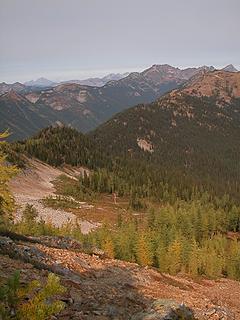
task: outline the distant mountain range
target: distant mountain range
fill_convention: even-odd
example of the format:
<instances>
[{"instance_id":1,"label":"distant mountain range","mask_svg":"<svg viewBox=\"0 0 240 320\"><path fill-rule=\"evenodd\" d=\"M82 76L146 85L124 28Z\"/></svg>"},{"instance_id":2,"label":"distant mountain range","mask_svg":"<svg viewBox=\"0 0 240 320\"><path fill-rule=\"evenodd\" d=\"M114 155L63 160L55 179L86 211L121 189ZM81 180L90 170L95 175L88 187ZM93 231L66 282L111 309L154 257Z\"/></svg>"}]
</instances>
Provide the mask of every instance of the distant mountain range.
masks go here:
<instances>
[{"instance_id":1,"label":"distant mountain range","mask_svg":"<svg viewBox=\"0 0 240 320\"><path fill-rule=\"evenodd\" d=\"M120 74L121 73L113 74L115 73L108 74L108 75L101 78L90 78L82 80L73 80L63 81L60 83L78 83L76 84L91 86L100 87L104 86L107 82L112 81L117 81L128 76L129 74L127 71L126 73Z\"/></svg>"},{"instance_id":2,"label":"distant mountain range","mask_svg":"<svg viewBox=\"0 0 240 320\"><path fill-rule=\"evenodd\" d=\"M21 82L16 82L12 84L8 84L4 82L3 82L1 83L0 84L0 95L1 95L10 91L13 90L17 92L22 92L26 90L27 89L25 85L20 83Z\"/></svg>"},{"instance_id":3,"label":"distant mountain range","mask_svg":"<svg viewBox=\"0 0 240 320\"><path fill-rule=\"evenodd\" d=\"M37 83L41 86L35 87L32 81L28 86L20 83L8 84L4 83L0 84L0 112L1 116L0 125L0 132L8 128L12 131L11 139L13 140L25 138L33 134L40 129L52 123L59 122L69 125L83 132L92 130L115 114L139 103L148 103L154 101L162 95L171 90L182 86L193 77L204 73L213 71L214 67L187 68L182 70L168 65L154 65L140 73L134 72L118 80L108 80L115 77L115 79L125 75L113 75L105 77L106 84L100 87L83 85L78 83L68 83L54 84L43 78ZM231 72L234 66L228 66L224 69Z\"/></svg>"},{"instance_id":4,"label":"distant mountain range","mask_svg":"<svg viewBox=\"0 0 240 320\"><path fill-rule=\"evenodd\" d=\"M42 77L36 80L32 80L24 83L25 86L32 87L44 88L56 86L56 85L66 83L74 83L83 85L100 87L105 85L108 82L114 80L116 81L128 76L129 73L125 73L121 74L120 73L114 74L116 73L112 73L100 78L97 77L93 78L89 78L82 80L70 80L58 82L54 82Z\"/></svg>"},{"instance_id":5,"label":"distant mountain range","mask_svg":"<svg viewBox=\"0 0 240 320\"><path fill-rule=\"evenodd\" d=\"M33 80L25 82L24 85L26 86L42 88L52 87L55 86L59 84L68 83L74 83L82 85L101 87L105 85L107 82L112 81L117 81L128 76L131 73L127 72L122 74L120 73L112 73L105 76L101 78L97 77L93 78L89 78L81 80L69 80L58 82L54 82L43 77L36 79L38 80ZM222 70L232 72L237 72L238 70L231 64L223 68ZM188 68L190 69L181 70L183 75L188 73L189 70L190 74L191 74L193 68ZM214 69L214 66L210 68Z\"/></svg>"}]
</instances>

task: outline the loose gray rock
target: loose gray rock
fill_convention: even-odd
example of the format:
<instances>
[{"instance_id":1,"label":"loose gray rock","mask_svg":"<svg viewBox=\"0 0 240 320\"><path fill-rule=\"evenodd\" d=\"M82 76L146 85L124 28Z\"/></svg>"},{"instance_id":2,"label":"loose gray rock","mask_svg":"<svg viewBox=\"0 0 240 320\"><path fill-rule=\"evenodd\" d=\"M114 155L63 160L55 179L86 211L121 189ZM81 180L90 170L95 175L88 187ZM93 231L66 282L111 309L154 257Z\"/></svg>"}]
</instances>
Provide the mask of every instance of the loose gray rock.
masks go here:
<instances>
[{"instance_id":1,"label":"loose gray rock","mask_svg":"<svg viewBox=\"0 0 240 320\"><path fill-rule=\"evenodd\" d=\"M180 304L172 300L164 299L157 299L145 312L141 312L135 315L130 319L133 320L193 320L195 319L193 313L188 307L183 304Z\"/></svg>"}]
</instances>

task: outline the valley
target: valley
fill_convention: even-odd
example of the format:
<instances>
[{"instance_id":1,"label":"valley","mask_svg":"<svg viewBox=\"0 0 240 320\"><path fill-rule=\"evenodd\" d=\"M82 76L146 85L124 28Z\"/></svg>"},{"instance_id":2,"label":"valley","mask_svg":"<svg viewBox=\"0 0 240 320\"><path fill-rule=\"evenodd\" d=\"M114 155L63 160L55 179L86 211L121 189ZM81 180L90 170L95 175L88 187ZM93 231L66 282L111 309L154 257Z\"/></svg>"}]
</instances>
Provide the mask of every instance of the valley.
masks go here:
<instances>
[{"instance_id":1,"label":"valley","mask_svg":"<svg viewBox=\"0 0 240 320\"><path fill-rule=\"evenodd\" d=\"M125 78L106 84L120 93L119 86L131 88L129 80L147 90L141 79L148 78L148 84L160 88L162 83L172 84L173 78L179 79L170 92L163 94L156 92L157 99L151 103L147 100L116 114L112 118L89 133L82 133L60 121L51 125L51 120L42 114L44 128L39 131L40 122L33 117L33 105L23 93L9 92L0 96L9 109L8 98L13 100L17 111L16 118L10 117L12 122L23 117L22 129L26 126L24 118L31 122L29 129L38 132L21 141L1 142L2 155L0 168L4 174L3 192L6 205L2 207L3 226L0 230L0 241L2 281L10 276L10 270L21 267L24 281L27 270L32 269L32 279L45 280L49 271L57 275L66 289L66 294L60 297L65 306L56 319L118 319L123 320L164 319L163 313L171 319L182 313L184 319L215 319L234 320L239 318L238 301L240 297L239 281L240 277L240 248L239 243L240 221L239 175L240 97L240 73L221 70L176 70L166 66L154 66L142 74L131 74ZM79 92L84 87L71 83L58 85L38 92L29 93L41 110L51 110L52 114L72 114L73 119L85 110L86 96L107 88L84 88L84 93ZM96 97L96 102L107 104ZM71 104L73 100L77 103L73 109ZM13 165L19 168L16 175ZM14 223L10 222L10 212Z\"/></svg>"}]
</instances>

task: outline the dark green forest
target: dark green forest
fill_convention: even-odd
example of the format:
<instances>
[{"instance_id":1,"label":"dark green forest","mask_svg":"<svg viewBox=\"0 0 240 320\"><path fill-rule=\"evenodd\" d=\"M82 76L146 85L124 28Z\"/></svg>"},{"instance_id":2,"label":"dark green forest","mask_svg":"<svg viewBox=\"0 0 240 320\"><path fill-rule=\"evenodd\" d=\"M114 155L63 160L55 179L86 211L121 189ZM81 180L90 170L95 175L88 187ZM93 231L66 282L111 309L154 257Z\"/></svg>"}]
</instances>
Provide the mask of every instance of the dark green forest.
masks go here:
<instances>
[{"instance_id":1,"label":"dark green forest","mask_svg":"<svg viewBox=\"0 0 240 320\"><path fill-rule=\"evenodd\" d=\"M121 113L95 130L90 135L107 154L143 162L148 168L152 166L159 181L165 183L181 192L196 186L199 190L206 190L213 194L222 195L226 193L238 201L240 193L240 145L239 141L240 133L240 99L234 99L224 107L220 107L215 97L198 97L183 95L173 100L168 95L149 105L140 105ZM151 143L153 149L152 153L140 149L137 143L138 137Z\"/></svg>"}]
</instances>

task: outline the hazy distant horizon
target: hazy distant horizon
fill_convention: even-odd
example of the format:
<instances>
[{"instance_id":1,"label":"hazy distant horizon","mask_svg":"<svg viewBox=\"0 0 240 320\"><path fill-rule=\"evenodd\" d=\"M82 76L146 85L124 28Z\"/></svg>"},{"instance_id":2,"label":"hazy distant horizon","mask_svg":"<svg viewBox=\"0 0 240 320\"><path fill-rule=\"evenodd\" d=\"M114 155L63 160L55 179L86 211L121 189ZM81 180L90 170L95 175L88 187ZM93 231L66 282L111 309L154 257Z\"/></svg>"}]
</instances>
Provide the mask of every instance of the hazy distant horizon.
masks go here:
<instances>
[{"instance_id":1,"label":"hazy distant horizon","mask_svg":"<svg viewBox=\"0 0 240 320\"><path fill-rule=\"evenodd\" d=\"M140 72L146 69L151 67L153 64L152 64L148 66L125 69L98 70L94 70L76 71L61 73L62 72L56 73L60 75L58 76L52 76L50 72L49 76L47 72L44 76L44 74L35 75L34 77L28 77L13 79L9 81L7 81L0 76L0 82L4 82L10 84L16 82L25 83L25 82L38 80L40 78L45 78L51 81L55 82L59 82L71 80L85 80L91 78L101 78L110 74L117 74L117 73L121 74L135 72ZM183 69L190 68L205 66L212 66L216 68L217 69L221 69L225 67L227 65L217 66L208 64L208 65L203 64L195 66L178 66L167 63L156 63L154 64L160 65L167 64L177 68ZM235 65L233 66L239 71L240 71L240 67ZM59 76L62 74L64 76ZM228 65L231 64L230 62Z\"/></svg>"},{"instance_id":2,"label":"hazy distant horizon","mask_svg":"<svg viewBox=\"0 0 240 320\"><path fill-rule=\"evenodd\" d=\"M25 0L0 0L0 39L1 43L0 60L0 81L11 82L23 82L43 77L53 81L58 81L76 79L85 79L91 77L101 77L110 73L120 73L144 70L154 64L168 64L178 67L188 67L206 65L212 65L219 69L231 63L240 70L240 43L237 38L237 33L240 28L240 0L204 0L200 1L190 0L147 0L120 0L43 0L39 1Z\"/></svg>"}]
</instances>

